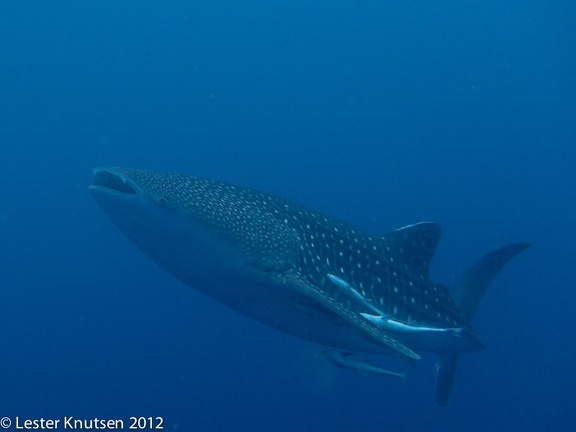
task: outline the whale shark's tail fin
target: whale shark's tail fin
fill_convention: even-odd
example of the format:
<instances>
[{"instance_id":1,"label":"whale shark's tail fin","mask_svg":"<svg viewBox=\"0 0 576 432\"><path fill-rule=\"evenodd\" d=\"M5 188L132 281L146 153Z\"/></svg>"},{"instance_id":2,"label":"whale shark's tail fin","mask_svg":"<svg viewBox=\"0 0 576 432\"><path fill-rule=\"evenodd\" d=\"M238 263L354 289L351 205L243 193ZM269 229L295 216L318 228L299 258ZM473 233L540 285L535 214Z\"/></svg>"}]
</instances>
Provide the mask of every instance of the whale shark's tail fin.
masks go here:
<instances>
[{"instance_id":1,"label":"whale shark's tail fin","mask_svg":"<svg viewBox=\"0 0 576 432\"><path fill-rule=\"evenodd\" d=\"M452 299L462 312L465 317L470 323L475 315L480 302L489 285L504 266L514 257L530 246L530 243L516 243L498 249L485 256L477 262L466 272L460 278L450 291ZM436 402L441 405L447 405L453 384L458 362L458 354L450 353L441 357L436 367Z\"/></svg>"}]
</instances>

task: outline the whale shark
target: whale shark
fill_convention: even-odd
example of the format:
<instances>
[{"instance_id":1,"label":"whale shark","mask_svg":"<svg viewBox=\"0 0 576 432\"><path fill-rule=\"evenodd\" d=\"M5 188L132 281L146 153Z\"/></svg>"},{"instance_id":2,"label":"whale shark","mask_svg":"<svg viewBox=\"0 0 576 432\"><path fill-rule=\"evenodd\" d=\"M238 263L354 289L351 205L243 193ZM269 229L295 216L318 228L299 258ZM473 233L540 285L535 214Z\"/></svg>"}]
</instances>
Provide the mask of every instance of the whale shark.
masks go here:
<instances>
[{"instance_id":1,"label":"whale shark","mask_svg":"<svg viewBox=\"0 0 576 432\"><path fill-rule=\"evenodd\" d=\"M370 235L347 223L281 197L218 181L171 172L113 167L100 167L93 170L92 195L122 233L155 262L181 281L233 310L283 332L343 351L399 356L413 363L420 359L423 352L434 352L439 358L436 369L436 400L441 406L448 403L460 354L480 351L483 347L471 323L482 297L492 280L509 261L530 245L524 242L511 244L495 250L479 260L451 287L431 281L429 267L441 235L441 226L432 222L423 222L405 226L383 235Z\"/></svg>"}]
</instances>

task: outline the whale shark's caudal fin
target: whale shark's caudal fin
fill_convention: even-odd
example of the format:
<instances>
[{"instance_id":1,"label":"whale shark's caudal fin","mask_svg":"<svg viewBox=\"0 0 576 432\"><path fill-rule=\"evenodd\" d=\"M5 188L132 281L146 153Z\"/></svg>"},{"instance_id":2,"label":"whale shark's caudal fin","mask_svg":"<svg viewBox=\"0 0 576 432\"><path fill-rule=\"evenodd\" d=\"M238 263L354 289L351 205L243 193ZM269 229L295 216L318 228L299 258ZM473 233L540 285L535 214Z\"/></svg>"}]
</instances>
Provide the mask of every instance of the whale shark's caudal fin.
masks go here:
<instances>
[{"instance_id":1,"label":"whale shark's caudal fin","mask_svg":"<svg viewBox=\"0 0 576 432\"><path fill-rule=\"evenodd\" d=\"M438 404L443 406L447 406L453 385L459 356L456 354L448 354L441 357L441 358L436 365L436 392L435 399Z\"/></svg>"},{"instance_id":2,"label":"whale shark's caudal fin","mask_svg":"<svg viewBox=\"0 0 576 432\"><path fill-rule=\"evenodd\" d=\"M530 243L516 243L498 249L485 256L473 265L457 282L451 289L450 293L453 300L460 309L467 320L471 323L481 300L489 285L502 268L514 257L530 246ZM458 362L458 354L450 353L441 357L436 367L436 402L441 405L447 405L453 384Z\"/></svg>"},{"instance_id":3,"label":"whale shark's caudal fin","mask_svg":"<svg viewBox=\"0 0 576 432\"><path fill-rule=\"evenodd\" d=\"M462 312L469 322L471 322L475 314L479 304L483 296L491 282L500 271L510 260L530 246L529 243L524 242L509 245L496 250L485 256L477 262L465 273L460 278L457 282L450 290L451 297Z\"/></svg>"}]
</instances>

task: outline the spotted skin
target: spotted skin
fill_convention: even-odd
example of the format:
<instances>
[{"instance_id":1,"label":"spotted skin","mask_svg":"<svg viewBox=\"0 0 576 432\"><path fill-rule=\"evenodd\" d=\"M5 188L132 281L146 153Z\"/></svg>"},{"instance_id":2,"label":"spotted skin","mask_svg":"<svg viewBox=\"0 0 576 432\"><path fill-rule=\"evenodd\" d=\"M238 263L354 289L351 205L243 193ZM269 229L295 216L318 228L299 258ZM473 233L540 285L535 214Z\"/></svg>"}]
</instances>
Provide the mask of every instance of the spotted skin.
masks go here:
<instances>
[{"instance_id":1,"label":"spotted skin","mask_svg":"<svg viewBox=\"0 0 576 432\"><path fill-rule=\"evenodd\" d=\"M325 283L327 274L334 274L347 281L363 296L370 300L385 313L401 321L409 322L415 319L435 322L439 321L451 326L465 326L445 287L432 284L428 278L428 261L432 256L440 235L438 224L426 223L404 228L384 237L369 236L349 225L280 197L207 179L182 175L177 173L122 169L123 175L136 181L160 201L168 203L191 216L218 227L257 262L275 270L291 270L312 285L330 287Z\"/></svg>"},{"instance_id":2,"label":"spotted skin","mask_svg":"<svg viewBox=\"0 0 576 432\"><path fill-rule=\"evenodd\" d=\"M382 236L371 236L348 224L280 197L216 181L169 172L104 167L95 169L92 192L118 226L146 253L180 279L236 310L281 330L322 343L343 348L370 351L377 345L384 353L392 351L413 359L419 359L417 349L440 353L473 351L482 348L472 328L450 296L447 287L432 282L427 273L441 233L440 227L434 223L421 223L405 227ZM421 335L393 336L361 315L376 311L389 318L414 327L462 329L463 337L440 331L433 338ZM203 246L219 245L213 255L217 257L204 260ZM342 280L345 286L355 291L354 296L347 295L333 280ZM139 220L150 220L150 224L137 229ZM264 306L258 309L258 298Z\"/></svg>"}]
</instances>

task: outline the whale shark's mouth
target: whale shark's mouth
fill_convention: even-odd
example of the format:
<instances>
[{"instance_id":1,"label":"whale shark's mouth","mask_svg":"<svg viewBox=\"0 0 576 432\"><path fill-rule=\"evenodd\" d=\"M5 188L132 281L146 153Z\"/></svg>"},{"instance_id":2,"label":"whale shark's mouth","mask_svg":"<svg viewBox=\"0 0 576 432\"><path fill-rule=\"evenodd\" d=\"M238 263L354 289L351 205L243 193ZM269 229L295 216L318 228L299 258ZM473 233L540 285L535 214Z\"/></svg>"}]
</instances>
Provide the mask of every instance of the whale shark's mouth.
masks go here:
<instances>
[{"instance_id":1,"label":"whale shark's mouth","mask_svg":"<svg viewBox=\"0 0 576 432\"><path fill-rule=\"evenodd\" d=\"M138 192L135 186L128 180L126 176L121 173L112 171L112 170L105 168L94 169L93 178L93 183L90 189L97 189L101 191L113 192L128 195L138 195Z\"/></svg>"}]
</instances>

